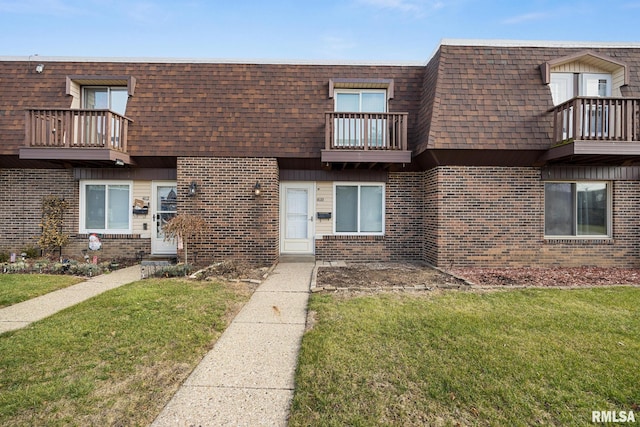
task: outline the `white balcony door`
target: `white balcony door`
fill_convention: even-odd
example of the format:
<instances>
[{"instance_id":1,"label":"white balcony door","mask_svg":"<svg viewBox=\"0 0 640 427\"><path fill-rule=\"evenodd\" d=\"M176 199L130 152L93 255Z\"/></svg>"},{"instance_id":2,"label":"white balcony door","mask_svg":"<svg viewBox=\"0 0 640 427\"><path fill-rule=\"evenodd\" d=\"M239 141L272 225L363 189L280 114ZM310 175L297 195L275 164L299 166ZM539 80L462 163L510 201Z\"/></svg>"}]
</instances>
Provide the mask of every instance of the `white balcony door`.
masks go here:
<instances>
[{"instance_id":1,"label":"white balcony door","mask_svg":"<svg viewBox=\"0 0 640 427\"><path fill-rule=\"evenodd\" d=\"M380 147L384 146L386 127L386 120L382 119L370 120L365 123L363 119L353 118L337 118L334 127L336 134L334 140L336 145L343 147L358 147L363 145L363 138L366 132L369 147ZM386 106L386 90L368 90L344 89L335 91L335 111L347 113L385 113L387 109Z\"/></svg>"},{"instance_id":2,"label":"white balcony door","mask_svg":"<svg viewBox=\"0 0 640 427\"><path fill-rule=\"evenodd\" d=\"M314 254L314 239L315 227L314 216L315 214L314 203L315 196L313 183L283 183L281 186L281 199L280 203L281 219L281 253L286 254Z\"/></svg>"},{"instance_id":3,"label":"white balcony door","mask_svg":"<svg viewBox=\"0 0 640 427\"><path fill-rule=\"evenodd\" d=\"M151 238L152 254L157 255L175 255L177 252L177 245L175 239L166 239L163 230L164 225L176 215L177 202L176 183L169 181L157 181L152 183L152 206L151 210L152 218L152 234Z\"/></svg>"},{"instance_id":4,"label":"white balcony door","mask_svg":"<svg viewBox=\"0 0 640 427\"><path fill-rule=\"evenodd\" d=\"M556 106L574 98L574 73L551 73L550 86L553 102ZM565 140L573 136L573 107L562 110L563 135L561 139Z\"/></svg>"},{"instance_id":5,"label":"white balcony door","mask_svg":"<svg viewBox=\"0 0 640 427\"><path fill-rule=\"evenodd\" d=\"M611 74L586 73L580 74L580 95L588 97L611 97ZM584 119L588 125L585 131L592 137L607 137L609 133L608 124L609 126L609 113L607 107L599 106L594 105L584 111Z\"/></svg>"},{"instance_id":6,"label":"white balcony door","mask_svg":"<svg viewBox=\"0 0 640 427\"><path fill-rule=\"evenodd\" d=\"M110 110L121 115L125 115L128 98L128 92L126 87L85 87L83 90L83 108L94 110ZM97 116L93 117L87 117L85 120L85 136L86 140L94 144L101 142L104 134L105 124L102 117ZM119 135L121 130L119 121L112 119L111 125L111 146L116 147L120 147Z\"/></svg>"}]
</instances>

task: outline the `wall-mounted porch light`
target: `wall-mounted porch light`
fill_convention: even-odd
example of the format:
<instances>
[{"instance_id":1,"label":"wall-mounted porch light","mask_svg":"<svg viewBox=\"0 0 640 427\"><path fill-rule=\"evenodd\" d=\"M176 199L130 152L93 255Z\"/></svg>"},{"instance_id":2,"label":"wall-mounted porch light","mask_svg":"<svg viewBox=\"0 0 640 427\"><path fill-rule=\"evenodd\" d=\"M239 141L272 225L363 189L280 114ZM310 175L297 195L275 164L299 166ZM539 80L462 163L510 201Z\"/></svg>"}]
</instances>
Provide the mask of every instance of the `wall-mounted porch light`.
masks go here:
<instances>
[{"instance_id":1,"label":"wall-mounted porch light","mask_svg":"<svg viewBox=\"0 0 640 427\"><path fill-rule=\"evenodd\" d=\"M260 196L261 194L261 186L259 182L256 182L256 183L253 188L255 197L256 196Z\"/></svg>"},{"instance_id":2,"label":"wall-mounted porch light","mask_svg":"<svg viewBox=\"0 0 640 427\"><path fill-rule=\"evenodd\" d=\"M120 159L116 159L115 161L115 165L118 166L124 166L124 161Z\"/></svg>"},{"instance_id":3,"label":"wall-mounted porch light","mask_svg":"<svg viewBox=\"0 0 640 427\"><path fill-rule=\"evenodd\" d=\"M196 182L194 181L192 181L189 186L189 190L188 195L189 197L193 197L197 194L198 186Z\"/></svg>"}]
</instances>

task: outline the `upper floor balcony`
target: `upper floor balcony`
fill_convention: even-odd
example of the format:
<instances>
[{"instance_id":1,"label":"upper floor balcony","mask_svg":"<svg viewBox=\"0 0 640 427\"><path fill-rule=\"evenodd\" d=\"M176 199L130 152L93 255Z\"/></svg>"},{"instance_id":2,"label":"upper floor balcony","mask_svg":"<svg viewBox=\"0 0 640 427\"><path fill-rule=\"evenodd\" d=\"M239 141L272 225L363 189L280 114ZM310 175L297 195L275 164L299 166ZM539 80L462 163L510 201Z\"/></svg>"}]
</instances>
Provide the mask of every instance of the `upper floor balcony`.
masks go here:
<instances>
[{"instance_id":1,"label":"upper floor balcony","mask_svg":"<svg viewBox=\"0 0 640 427\"><path fill-rule=\"evenodd\" d=\"M30 159L71 161L103 161L130 164L131 160L127 151L127 140L128 126L131 120L110 110L90 109L27 109L25 115L25 146L20 149L20 159Z\"/></svg>"},{"instance_id":2,"label":"upper floor balcony","mask_svg":"<svg viewBox=\"0 0 640 427\"><path fill-rule=\"evenodd\" d=\"M325 112L325 149L322 150L321 157L322 162L333 163L411 163L411 152L408 148L407 137L407 123L408 113Z\"/></svg>"},{"instance_id":3,"label":"upper floor balcony","mask_svg":"<svg viewBox=\"0 0 640 427\"><path fill-rule=\"evenodd\" d=\"M561 159L579 155L603 159L602 156L640 156L640 99L636 98L608 97L588 97L580 96L571 99L549 110L553 117L553 145L543 157L544 161Z\"/></svg>"}]
</instances>

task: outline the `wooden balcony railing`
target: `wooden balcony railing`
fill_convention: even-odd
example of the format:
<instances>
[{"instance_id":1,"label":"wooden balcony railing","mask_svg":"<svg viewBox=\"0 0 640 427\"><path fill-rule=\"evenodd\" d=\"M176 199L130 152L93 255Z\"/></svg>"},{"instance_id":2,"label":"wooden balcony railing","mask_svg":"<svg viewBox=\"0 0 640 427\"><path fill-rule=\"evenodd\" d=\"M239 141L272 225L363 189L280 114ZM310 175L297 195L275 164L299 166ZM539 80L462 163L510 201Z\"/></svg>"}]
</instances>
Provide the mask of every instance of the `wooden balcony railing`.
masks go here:
<instances>
[{"instance_id":1,"label":"wooden balcony railing","mask_svg":"<svg viewBox=\"0 0 640 427\"><path fill-rule=\"evenodd\" d=\"M325 150L350 150L407 151L407 123L408 113L362 113L340 112L326 112L325 117Z\"/></svg>"},{"instance_id":2,"label":"wooden balcony railing","mask_svg":"<svg viewBox=\"0 0 640 427\"><path fill-rule=\"evenodd\" d=\"M64 148L109 149L125 153L127 152L127 135L130 119L109 110L69 109L30 109L26 111L25 130L25 146L32 148Z\"/></svg>"},{"instance_id":3,"label":"wooden balcony railing","mask_svg":"<svg viewBox=\"0 0 640 427\"><path fill-rule=\"evenodd\" d=\"M561 104L550 110L553 114L554 123L553 138L554 145L575 141L631 142L640 142L640 99L634 98L588 97L576 97Z\"/></svg>"}]
</instances>

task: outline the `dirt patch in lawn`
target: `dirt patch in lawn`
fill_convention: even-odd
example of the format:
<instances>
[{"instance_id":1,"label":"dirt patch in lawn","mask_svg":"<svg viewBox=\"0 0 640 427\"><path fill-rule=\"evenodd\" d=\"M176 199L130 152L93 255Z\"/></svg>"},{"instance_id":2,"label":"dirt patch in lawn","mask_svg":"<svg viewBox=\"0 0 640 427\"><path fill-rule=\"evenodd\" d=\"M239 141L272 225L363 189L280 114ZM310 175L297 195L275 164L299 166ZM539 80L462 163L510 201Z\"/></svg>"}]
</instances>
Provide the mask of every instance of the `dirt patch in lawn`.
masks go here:
<instances>
[{"instance_id":1,"label":"dirt patch in lawn","mask_svg":"<svg viewBox=\"0 0 640 427\"><path fill-rule=\"evenodd\" d=\"M534 287L577 287L600 286L629 285L640 285L640 269L620 268L608 268L584 266L582 267L527 268L490 269L486 268L464 268L452 269L451 273L464 278L468 281L479 286Z\"/></svg>"},{"instance_id":2,"label":"dirt patch in lawn","mask_svg":"<svg viewBox=\"0 0 640 427\"><path fill-rule=\"evenodd\" d=\"M364 291L387 290L418 290L451 289L539 287L575 287L629 285L640 285L640 269L605 268L597 267L515 268L490 269L486 268L457 268L444 272L424 264L402 263L355 263L340 267L319 267L315 287L328 291L339 290Z\"/></svg>"},{"instance_id":3,"label":"dirt patch in lawn","mask_svg":"<svg viewBox=\"0 0 640 427\"><path fill-rule=\"evenodd\" d=\"M463 280L422 264L402 263L356 263L338 267L320 267L317 274L316 287L326 290L355 290L416 289L420 290L436 288L458 288L468 286Z\"/></svg>"}]
</instances>

